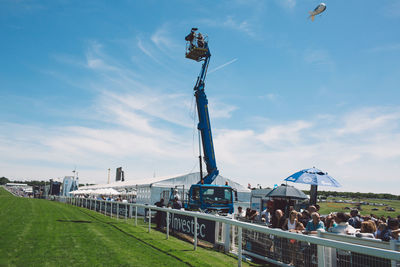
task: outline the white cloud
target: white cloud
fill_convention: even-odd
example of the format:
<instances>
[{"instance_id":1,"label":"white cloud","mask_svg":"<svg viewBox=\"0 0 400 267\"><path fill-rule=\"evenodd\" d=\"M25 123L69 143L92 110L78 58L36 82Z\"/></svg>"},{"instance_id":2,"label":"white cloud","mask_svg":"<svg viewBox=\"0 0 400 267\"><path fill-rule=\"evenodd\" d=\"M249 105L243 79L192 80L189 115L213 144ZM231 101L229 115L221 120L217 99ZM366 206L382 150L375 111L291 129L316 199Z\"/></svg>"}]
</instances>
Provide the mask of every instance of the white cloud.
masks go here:
<instances>
[{"instance_id":1,"label":"white cloud","mask_svg":"<svg viewBox=\"0 0 400 267\"><path fill-rule=\"evenodd\" d=\"M301 131L308 129L312 126L312 124L304 121L297 121L284 125L280 125L267 128L264 132L258 135L257 137L260 141L266 145L271 146L275 146L282 143L289 144L296 144L300 139Z\"/></svg>"},{"instance_id":2,"label":"white cloud","mask_svg":"<svg viewBox=\"0 0 400 267\"><path fill-rule=\"evenodd\" d=\"M291 9L295 8L297 1L295 0L280 0L276 1L278 4L287 9Z\"/></svg>"},{"instance_id":3,"label":"white cloud","mask_svg":"<svg viewBox=\"0 0 400 267\"><path fill-rule=\"evenodd\" d=\"M390 43L392 44L388 44L377 46L367 50L367 52L379 53L380 52L396 52L400 50L400 43Z\"/></svg>"},{"instance_id":4,"label":"white cloud","mask_svg":"<svg viewBox=\"0 0 400 267\"><path fill-rule=\"evenodd\" d=\"M260 132L251 129L215 131L215 142L217 158L222 175L245 178L240 183L261 184L265 186L271 186L276 183L280 183L285 178L298 170L314 166L329 172L344 186L338 190L370 192L390 192L398 194L393 188L397 187L400 156L400 137L399 108L377 108L367 112L363 109L341 115L331 115L317 116L310 122L296 121L268 126ZM326 190L335 190L335 188L322 188ZM368 124L365 128L359 126L363 124ZM357 124L351 125L357 122L358 117L361 121Z\"/></svg>"},{"instance_id":5,"label":"white cloud","mask_svg":"<svg viewBox=\"0 0 400 267\"><path fill-rule=\"evenodd\" d=\"M225 18L217 19L203 19L199 20L201 25L202 24L207 25L207 26L212 27L218 27L225 28L244 33L249 36L253 37L257 37L256 36L253 23L249 20L243 19L238 19L234 16L226 16Z\"/></svg>"},{"instance_id":6,"label":"white cloud","mask_svg":"<svg viewBox=\"0 0 400 267\"><path fill-rule=\"evenodd\" d=\"M232 114L237 108L236 106L230 105L220 101L216 100L209 100L209 104L210 103L208 107L209 109L209 113L212 118L231 118Z\"/></svg>"},{"instance_id":7,"label":"white cloud","mask_svg":"<svg viewBox=\"0 0 400 267\"><path fill-rule=\"evenodd\" d=\"M266 94L258 97L261 99L266 99L272 102L276 101L279 97L279 95L275 93L270 93Z\"/></svg>"},{"instance_id":8,"label":"white cloud","mask_svg":"<svg viewBox=\"0 0 400 267\"><path fill-rule=\"evenodd\" d=\"M154 53L151 53L149 48L148 47L144 45L143 41L140 39L138 39L137 44L138 48L145 54L156 62L159 63L161 62L156 58L157 57L152 54Z\"/></svg>"},{"instance_id":9,"label":"white cloud","mask_svg":"<svg viewBox=\"0 0 400 267\"><path fill-rule=\"evenodd\" d=\"M383 130L383 131L392 129L394 127L399 127L398 123L400 119L400 112L383 113L382 110L375 108L366 108L351 113L343 119L344 126L336 130L339 135L352 134L365 133L371 130L379 131Z\"/></svg>"},{"instance_id":10,"label":"white cloud","mask_svg":"<svg viewBox=\"0 0 400 267\"><path fill-rule=\"evenodd\" d=\"M228 16L223 23L223 26L230 28L235 30L244 32L251 36L255 35L254 34L250 23L246 20L239 21L235 20L233 16Z\"/></svg>"},{"instance_id":11,"label":"white cloud","mask_svg":"<svg viewBox=\"0 0 400 267\"><path fill-rule=\"evenodd\" d=\"M171 32L169 28L168 24L164 24L154 32L154 33L151 37L152 42L159 48L162 50L169 50L173 48L179 47L171 37Z\"/></svg>"},{"instance_id":12,"label":"white cloud","mask_svg":"<svg viewBox=\"0 0 400 267\"><path fill-rule=\"evenodd\" d=\"M304 59L307 63L311 64L320 65L333 65L333 61L331 57L329 52L325 50L321 49L307 49L304 54Z\"/></svg>"}]
</instances>

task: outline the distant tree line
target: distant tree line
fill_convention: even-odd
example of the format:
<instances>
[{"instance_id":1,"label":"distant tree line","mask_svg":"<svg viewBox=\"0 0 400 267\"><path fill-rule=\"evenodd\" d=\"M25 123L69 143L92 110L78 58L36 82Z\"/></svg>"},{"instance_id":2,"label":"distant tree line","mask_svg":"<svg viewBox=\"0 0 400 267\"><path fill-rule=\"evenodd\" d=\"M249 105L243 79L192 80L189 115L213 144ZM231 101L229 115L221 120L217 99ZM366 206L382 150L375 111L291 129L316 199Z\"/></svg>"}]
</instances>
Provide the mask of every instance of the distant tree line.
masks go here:
<instances>
[{"instance_id":1,"label":"distant tree line","mask_svg":"<svg viewBox=\"0 0 400 267\"><path fill-rule=\"evenodd\" d=\"M0 180L0 185L5 185L5 184L10 182L8 178L4 177L1 177Z\"/></svg>"},{"instance_id":2,"label":"distant tree line","mask_svg":"<svg viewBox=\"0 0 400 267\"><path fill-rule=\"evenodd\" d=\"M327 196L338 197L343 197L356 199L359 198L383 199L396 200L400 200L400 195L395 195L387 193L371 193L351 192L347 192L327 191L318 191L318 196L329 197ZM306 194L310 194L310 190L304 190L302 191Z\"/></svg>"},{"instance_id":3,"label":"distant tree line","mask_svg":"<svg viewBox=\"0 0 400 267\"><path fill-rule=\"evenodd\" d=\"M19 183L26 184L30 186L36 186L45 185L45 183L49 184L49 182L41 181L34 181L36 180L30 181L20 181L16 180L12 181L5 177L1 177L0 180L0 185L4 185L8 183Z\"/></svg>"}]
</instances>

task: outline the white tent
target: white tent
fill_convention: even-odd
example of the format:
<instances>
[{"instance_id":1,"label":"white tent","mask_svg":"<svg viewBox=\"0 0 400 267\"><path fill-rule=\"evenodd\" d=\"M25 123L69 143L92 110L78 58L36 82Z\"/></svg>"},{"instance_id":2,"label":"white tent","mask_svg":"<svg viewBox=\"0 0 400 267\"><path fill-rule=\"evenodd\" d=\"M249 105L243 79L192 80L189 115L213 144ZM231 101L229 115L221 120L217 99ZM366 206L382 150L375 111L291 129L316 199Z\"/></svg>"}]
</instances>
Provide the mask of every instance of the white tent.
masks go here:
<instances>
[{"instance_id":1,"label":"white tent","mask_svg":"<svg viewBox=\"0 0 400 267\"><path fill-rule=\"evenodd\" d=\"M81 187L80 190L86 190L90 189L92 190L107 189L111 188L117 190L125 189L122 191L136 192L136 202L142 204L153 204L163 198L168 198L170 193L171 188L177 187L180 194L183 196L188 192L192 184L197 184L200 180L200 174L198 171L197 173L193 173L160 177L153 177L146 179L134 179L122 182L122 181L115 182L108 184L101 184ZM222 176L218 176L215 180L213 184L223 185L227 182L230 186L238 192L238 202L250 202L250 197L251 191L247 188L236 182ZM119 191L116 195L122 195ZM104 195L108 194L103 193Z\"/></svg>"}]
</instances>

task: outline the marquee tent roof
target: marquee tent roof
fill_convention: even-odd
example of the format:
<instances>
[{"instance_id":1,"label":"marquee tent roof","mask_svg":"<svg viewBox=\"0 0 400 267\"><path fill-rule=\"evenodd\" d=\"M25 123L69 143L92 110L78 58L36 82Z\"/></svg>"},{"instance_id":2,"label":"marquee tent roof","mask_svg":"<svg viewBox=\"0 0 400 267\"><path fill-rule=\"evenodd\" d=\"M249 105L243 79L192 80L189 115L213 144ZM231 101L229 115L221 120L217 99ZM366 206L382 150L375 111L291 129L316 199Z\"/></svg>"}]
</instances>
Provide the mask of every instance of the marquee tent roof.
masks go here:
<instances>
[{"instance_id":1,"label":"marquee tent roof","mask_svg":"<svg viewBox=\"0 0 400 267\"><path fill-rule=\"evenodd\" d=\"M92 189L112 188L116 189L121 188L126 188L140 186L147 186L164 187L169 188L177 186L183 186L188 189L189 189L192 184L196 184L200 179L200 172L195 172L197 173L192 173L180 175L175 175L160 177L155 177L144 179L133 179L128 181L120 182L122 181L115 182L108 184L100 184L89 186L80 187L79 190ZM233 188L239 192L250 192L249 189L234 181L219 175L216 179L213 184L224 185L226 181Z\"/></svg>"}]
</instances>

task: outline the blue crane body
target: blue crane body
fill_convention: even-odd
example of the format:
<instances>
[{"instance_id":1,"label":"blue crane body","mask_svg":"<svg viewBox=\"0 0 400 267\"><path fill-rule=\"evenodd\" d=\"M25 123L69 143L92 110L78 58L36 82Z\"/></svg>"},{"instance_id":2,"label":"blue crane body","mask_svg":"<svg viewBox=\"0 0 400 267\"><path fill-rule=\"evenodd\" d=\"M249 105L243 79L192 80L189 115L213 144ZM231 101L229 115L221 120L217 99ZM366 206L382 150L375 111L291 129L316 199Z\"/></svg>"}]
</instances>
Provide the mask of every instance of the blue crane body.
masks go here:
<instances>
[{"instance_id":1,"label":"blue crane body","mask_svg":"<svg viewBox=\"0 0 400 267\"><path fill-rule=\"evenodd\" d=\"M201 70L194 88L194 93L196 100L197 110L199 121L198 126L201 136L204 158L206 165L207 174L203 179L200 154L200 181L196 184L192 185L189 191L189 198L186 204L186 208L195 210L199 210L207 212L230 213L234 213L234 199L232 186L224 185L212 185L220 172L217 167L211 130L211 126L208 109L208 101L204 90L205 86L205 80L211 55L207 41L203 39L202 45L195 46L192 42L196 40L196 34L194 37L189 44L186 57L198 61L203 61Z\"/></svg>"}]
</instances>

